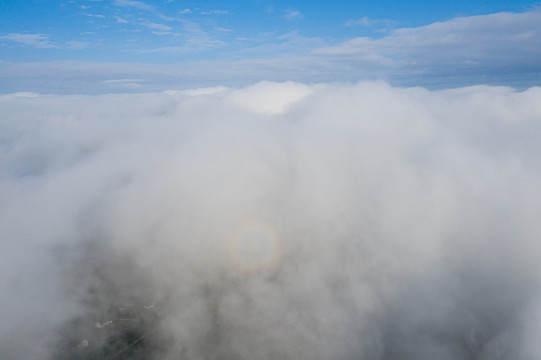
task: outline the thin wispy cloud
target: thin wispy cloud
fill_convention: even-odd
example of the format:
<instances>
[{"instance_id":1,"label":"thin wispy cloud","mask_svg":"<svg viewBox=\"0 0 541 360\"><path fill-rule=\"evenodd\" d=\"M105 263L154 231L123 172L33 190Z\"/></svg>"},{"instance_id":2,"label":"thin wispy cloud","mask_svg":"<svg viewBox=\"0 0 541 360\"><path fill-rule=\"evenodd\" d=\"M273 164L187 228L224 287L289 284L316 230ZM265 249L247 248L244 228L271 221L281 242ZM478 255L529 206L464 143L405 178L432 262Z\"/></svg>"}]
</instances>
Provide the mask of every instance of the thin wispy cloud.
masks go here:
<instances>
[{"instance_id":1,"label":"thin wispy cloud","mask_svg":"<svg viewBox=\"0 0 541 360\"><path fill-rule=\"evenodd\" d=\"M146 54L160 53L165 54L187 54L197 52L202 52L210 50L218 47L222 47L226 45L226 42L218 40L214 40L209 38L199 38L197 39L190 39L184 40L184 45L178 46L172 46L152 48L132 50L133 53ZM161 33L157 32L156 35L173 35L177 37L181 37L183 35L179 33Z\"/></svg>"},{"instance_id":2,"label":"thin wispy cloud","mask_svg":"<svg viewBox=\"0 0 541 360\"><path fill-rule=\"evenodd\" d=\"M188 8L178 11L179 14L191 14L192 12L192 10Z\"/></svg>"},{"instance_id":3,"label":"thin wispy cloud","mask_svg":"<svg viewBox=\"0 0 541 360\"><path fill-rule=\"evenodd\" d=\"M117 23L120 23L125 24L129 23L129 21L119 16L115 16L114 18L116 19Z\"/></svg>"},{"instance_id":4,"label":"thin wispy cloud","mask_svg":"<svg viewBox=\"0 0 541 360\"><path fill-rule=\"evenodd\" d=\"M110 79L108 80L104 80L103 82L107 84L114 84L132 82L142 82L147 80L141 79Z\"/></svg>"},{"instance_id":5,"label":"thin wispy cloud","mask_svg":"<svg viewBox=\"0 0 541 360\"><path fill-rule=\"evenodd\" d=\"M106 16L101 14L86 14L86 16L91 17L100 18L104 19L102 18L106 18Z\"/></svg>"},{"instance_id":6,"label":"thin wispy cloud","mask_svg":"<svg viewBox=\"0 0 541 360\"><path fill-rule=\"evenodd\" d=\"M107 80L103 81L103 83L111 87L126 90L132 90L140 88L143 85L139 84L146 81L145 79L109 79L111 80Z\"/></svg>"},{"instance_id":7,"label":"thin wispy cloud","mask_svg":"<svg viewBox=\"0 0 541 360\"><path fill-rule=\"evenodd\" d=\"M153 6L141 1L131 0L113 0L113 4L120 7L133 8L146 11L154 11L157 9Z\"/></svg>"},{"instance_id":8,"label":"thin wispy cloud","mask_svg":"<svg viewBox=\"0 0 541 360\"><path fill-rule=\"evenodd\" d=\"M79 50L84 49L90 46L90 42L78 41L73 40L71 41L66 42L66 48L75 50Z\"/></svg>"},{"instance_id":9,"label":"thin wispy cloud","mask_svg":"<svg viewBox=\"0 0 541 360\"><path fill-rule=\"evenodd\" d=\"M289 8L284 10L284 18L289 21L294 21L302 19L304 16L301 12L295 9Z\"/></svg>"},{"instance_id":10,"label":"thin wispy cloud","mask_svg":"<svg viewBox=\"0 0 541 360\"><path fill-rule=\"evenodd\" d=\"M226 10L213 9L213 10L206 11L202 11L201 14L204 15L222 15L230 13Z\"/></svg>"},{"instance_id":11,"label":"thin wispy cloud","mask_svg":"<svg viewBox=\"0 0 541 360\"><path fill-rule=\"evenodd\" d=\"M59 46L49 41L49 35L43 34L30 34L14 33L4 35L0 35L0 40L7 40L16 43L40 49L52 48L56 48Z\"/></svg>"},{"instance_id":12,"label":"thin wispy cloud","mask_svg":"<svg viewBox=\"0 0 541 360\"><path fill-rule=\"evenodd\" d=\"M147 28L155 30L164 31L169 31L173 29L171 27L164 24L149 22L151 21L143 21L139 23L139 24Z\"/></svg>"},{"instance_id":13,"label":"thin wispy cloud","mask_svg":"<svg viewBox=\"0 0 541 360\"><path fill-rule=\"evenodd\" d=\"M48 35L42 34L16 34L1 35L0 40L7 40L14 43L21 44L21 46L25 46L38 49L62 49L81 50L89 47L90 43L86 41L70 40L63 43L59 43L51 42Z\"/></svg>"},{"instance_id":14,"label":"thin wispy cloud","mask_svg":"<svg viewBox=\"0 0 541 360\"><path fill-rule=\"evenodd\" d=\"M364 16L356 20L349 20L344 24L347 26L363 26L367 27L376 26L389 26L394 24L394 22L390 20L382 19L373 19L366 16Z\"/></svg>"},{"instance_id":15,"label":"thin wispy cloud","mask_svg":"<svg viewBox=\"0 0 541 360\"><path fill-rule=\"evenodd\" d=\"M168 31L151 31L152 34L160 36L164 36L171 35L172 33Z\"/></svg>"}]
</instances>

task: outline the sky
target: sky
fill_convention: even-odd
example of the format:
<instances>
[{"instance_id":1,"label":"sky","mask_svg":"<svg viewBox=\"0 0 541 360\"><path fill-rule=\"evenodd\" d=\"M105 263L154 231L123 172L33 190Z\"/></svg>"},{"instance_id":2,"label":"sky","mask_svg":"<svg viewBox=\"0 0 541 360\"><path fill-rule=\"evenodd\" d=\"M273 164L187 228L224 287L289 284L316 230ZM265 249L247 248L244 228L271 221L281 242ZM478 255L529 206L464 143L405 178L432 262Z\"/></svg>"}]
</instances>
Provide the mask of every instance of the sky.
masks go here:
<instances>
[{"instance_id":1,"label":"sky","mask_svg":"<svg viewBox=\"0 0 541 360\"><path fill-rule=\"evenodd\" d=\"M118 91L145 91L220 85L245 85L261 80L314 82L321 81L353 81L365 79L382 79L398 85L441 88L480 83L527 87L540 83L541 15L538 1L380 1L376 2L326 1L214 1L210 2L111 0L51 1L47 0L25 1L3 0L0 13L0 92L31 91L60 93Z\"/></svg>"}]
</instances>

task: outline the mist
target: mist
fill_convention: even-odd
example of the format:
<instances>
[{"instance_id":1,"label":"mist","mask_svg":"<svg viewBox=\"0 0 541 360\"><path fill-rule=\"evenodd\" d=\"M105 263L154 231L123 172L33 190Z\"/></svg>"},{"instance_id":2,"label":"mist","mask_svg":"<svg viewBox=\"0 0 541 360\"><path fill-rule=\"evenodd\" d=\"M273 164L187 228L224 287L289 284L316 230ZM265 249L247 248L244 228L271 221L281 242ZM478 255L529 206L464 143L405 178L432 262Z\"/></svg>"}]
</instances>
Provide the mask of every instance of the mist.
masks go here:
<instances>
[{"instance_id":1,"label":"mist","mask_svg":"<svg viewBox=\"0 0 541 360\"><path fill-rule=\"evenodd\" d=\"M506 87L473 86L449 90L393 87L384 82L314 84L261 82L242 88L222 87L138 94L73 95L8 94L0 96L0 359L407 359L540 359L541 324L541 252L539 219L541 215L541 87L520 91Z\"/></svg>"}]
</instances>

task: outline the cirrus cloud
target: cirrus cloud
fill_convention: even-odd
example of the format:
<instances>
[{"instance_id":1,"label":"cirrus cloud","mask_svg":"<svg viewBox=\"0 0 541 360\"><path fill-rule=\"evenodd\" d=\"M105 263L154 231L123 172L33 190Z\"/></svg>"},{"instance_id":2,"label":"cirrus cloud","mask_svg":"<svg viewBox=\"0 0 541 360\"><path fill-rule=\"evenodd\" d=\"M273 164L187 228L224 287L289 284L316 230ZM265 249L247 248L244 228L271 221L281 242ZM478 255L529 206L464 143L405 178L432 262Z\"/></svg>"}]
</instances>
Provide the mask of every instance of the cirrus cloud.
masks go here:
<instances>
[{"instance_id":1,"label":"cirrus cloud","mask_svg":"<svg viewBox=\"0 0 541 360\"><path fill-rule=\"evenodd\" d=\"M14 33L4 35L0 35L0 40L2 39L11 41L17 43L32 47L43 49L48 48L55 48L58 46L49 41L49 35L43 34L30 34Z\"/></svg>"}]
</instances>

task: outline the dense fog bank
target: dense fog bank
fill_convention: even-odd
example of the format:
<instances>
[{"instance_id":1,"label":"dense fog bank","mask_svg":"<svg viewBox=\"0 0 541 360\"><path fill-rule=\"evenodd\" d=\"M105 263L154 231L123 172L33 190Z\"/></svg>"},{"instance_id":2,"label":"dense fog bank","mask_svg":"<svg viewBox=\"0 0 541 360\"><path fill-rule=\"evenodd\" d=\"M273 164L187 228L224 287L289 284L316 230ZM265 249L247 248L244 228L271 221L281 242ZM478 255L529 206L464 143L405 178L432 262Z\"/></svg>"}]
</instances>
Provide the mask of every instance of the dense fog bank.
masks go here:
<instances>
[{"instance_id":1,"label":"dense fog bank","mask_svg":"<svg viewBox=\"0 0 541 360\"><path fill-rule=\"evenodd\" d=\"M541 355L538 339L541 332L541 252L539 220L541 216L541 88L516 91L510 88L481 86L439 91L416 88L395 88L380 82L311 85L263 82L239 89L221 87L157 93L86 96L21 93L0 96L0 317L0 359L297 359L538 359Z\"/></svg>"}]
</instances>

